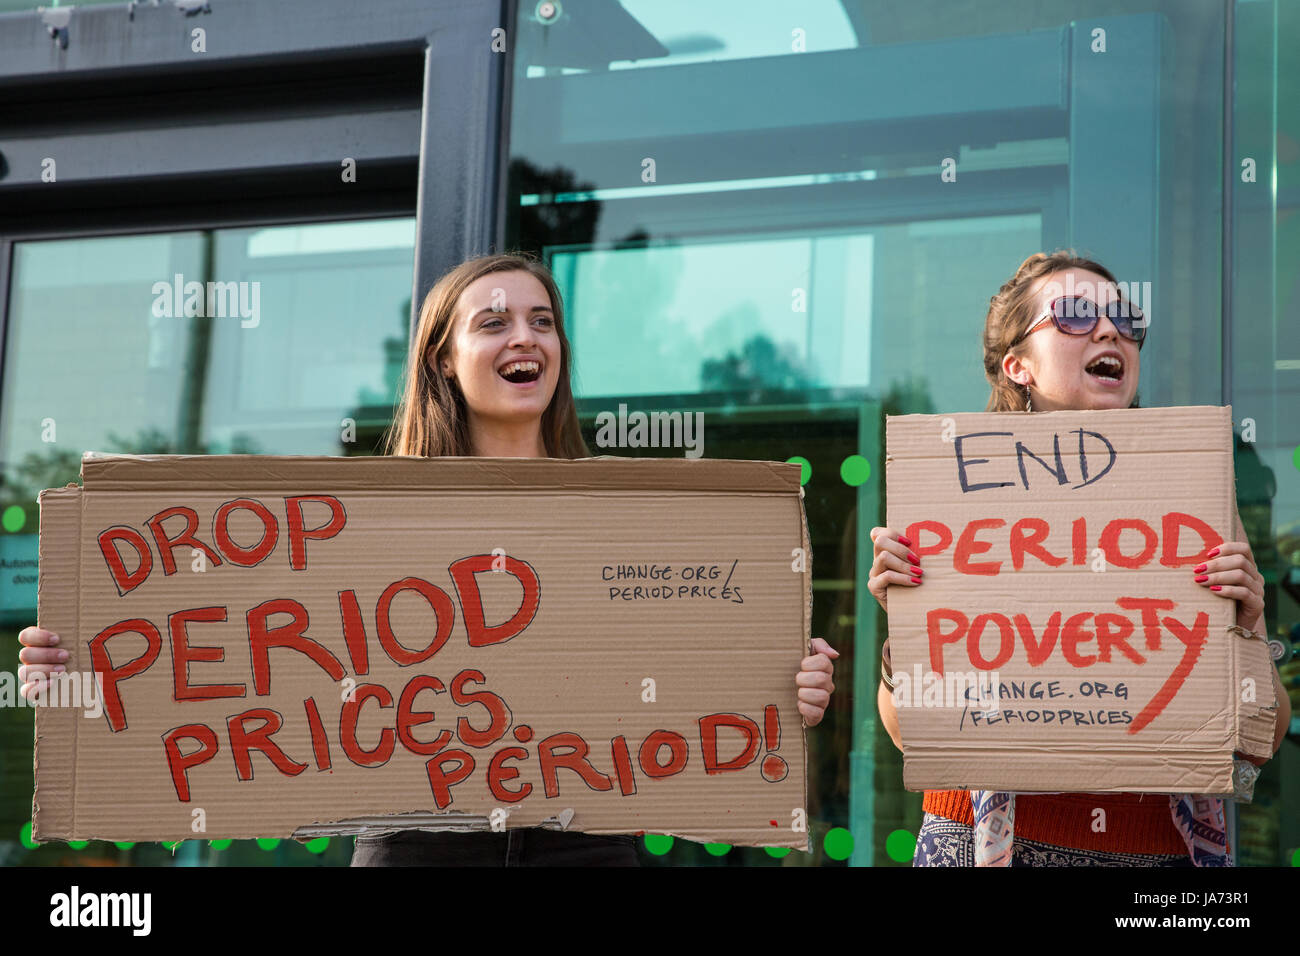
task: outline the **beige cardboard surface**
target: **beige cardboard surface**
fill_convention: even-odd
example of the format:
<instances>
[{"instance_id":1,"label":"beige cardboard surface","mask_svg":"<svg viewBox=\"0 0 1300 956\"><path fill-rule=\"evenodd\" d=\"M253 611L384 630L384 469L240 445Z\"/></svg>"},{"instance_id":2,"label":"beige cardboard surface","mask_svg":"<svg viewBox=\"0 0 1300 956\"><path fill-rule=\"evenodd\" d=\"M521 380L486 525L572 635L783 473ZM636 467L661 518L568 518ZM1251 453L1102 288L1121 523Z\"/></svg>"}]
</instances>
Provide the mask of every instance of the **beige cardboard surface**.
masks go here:
<instances>
[{"instance_id":1,"label":"beige cardboard surface","mask_svg":"<svg viewBox=\"0 0 1300 956\"><path fill-rule=\"evenodd\" d=\"M903 680L896 697L904 746L904 783L909 790L960 789L1231 793L1232 751L1262 756L1270 754L1276 705L1266 644L1232 630L1236 605L1194 582L1192 570L1221 542L1235 540L1231 408L1188 407L1126 410L897 416L887 418L887 525L910 538L923 570L921 586L892 586L887 597L892 671Z\"/></svg>"},{"instance_id":2,"label":"beige cardboard surface","mask_svg":"<svg viewBox=\"0 0 1300 956\"><path fill-rule=\"evenodd\" d=\"M794 679L809 640L811 570L793 571L794 551L808 548L797 465L740 461L596 459L586 461L235 456L87 456L82 485L41 492L39 624L62 635L70 674L97 673L101 707L45 706L36 711L34 838L132 840L310 836L422 826L473 829L548 825L596 833L665 833L703 842L807 848L807 830L793 828L806 806L805 744Z\"/></svg>"}]
</instances>

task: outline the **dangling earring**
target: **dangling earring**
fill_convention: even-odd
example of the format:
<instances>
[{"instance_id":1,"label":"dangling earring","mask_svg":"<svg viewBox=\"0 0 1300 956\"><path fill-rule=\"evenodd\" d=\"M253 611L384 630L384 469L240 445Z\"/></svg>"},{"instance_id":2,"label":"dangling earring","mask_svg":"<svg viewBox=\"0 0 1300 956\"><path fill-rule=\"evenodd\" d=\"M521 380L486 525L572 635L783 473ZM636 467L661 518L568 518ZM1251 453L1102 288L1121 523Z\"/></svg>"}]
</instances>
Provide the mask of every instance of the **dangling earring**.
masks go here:
<instances>
[{"instance_id":1,"label":"dangling earring","mask_svg":"<svg viewBox=\"0 0 1300 956\"><path fill-rule=\"evenodd\" d=\"M1026 405L1026 412L1033 412L1032 407L1031 396L1029 386L1025 385Z\"/></svg>"}]
</instances>

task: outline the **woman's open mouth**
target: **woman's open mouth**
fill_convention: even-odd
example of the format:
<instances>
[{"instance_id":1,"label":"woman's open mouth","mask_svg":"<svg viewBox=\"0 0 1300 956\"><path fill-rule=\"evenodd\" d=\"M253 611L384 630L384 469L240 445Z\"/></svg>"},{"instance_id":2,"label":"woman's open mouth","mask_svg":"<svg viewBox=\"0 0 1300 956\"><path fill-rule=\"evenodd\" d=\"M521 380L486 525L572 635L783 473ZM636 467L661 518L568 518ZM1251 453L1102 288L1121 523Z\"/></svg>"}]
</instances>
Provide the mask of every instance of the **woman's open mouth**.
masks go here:
<instances>
[{"instance_id":1,"label":"woman's open mouth","mask_svg":"<svg viewBox=\"0 0 1300 956\"><path fill-rule=\"evenodd\" d=\"M542 369L541 363L533 360L525 360L508 363L499 370L499 375L510 383L521 385L535 382L540 378Z\"/></svg>"},{"instance_id":2,"label":"woman's open mouth","mask_svg":"<svg viewBox=\"0 0 1300 956\"><path fill-rule=\"evenodd\" d=\"M1106 354L1099 357L1085 367L1085 372L1099 382L1108 386L1117 386L1123 383L1124 375L1124 363L1120 358L1112 354Z\"/></svg>"}]
</instances>

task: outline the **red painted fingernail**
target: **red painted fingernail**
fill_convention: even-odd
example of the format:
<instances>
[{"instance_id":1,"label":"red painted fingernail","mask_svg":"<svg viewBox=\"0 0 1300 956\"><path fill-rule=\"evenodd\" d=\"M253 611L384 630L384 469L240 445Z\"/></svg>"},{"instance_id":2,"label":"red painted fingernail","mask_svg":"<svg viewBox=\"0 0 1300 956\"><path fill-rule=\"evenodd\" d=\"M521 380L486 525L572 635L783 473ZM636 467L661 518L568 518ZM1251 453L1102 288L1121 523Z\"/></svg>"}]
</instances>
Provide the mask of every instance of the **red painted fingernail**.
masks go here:
<instances>
[{"instance_id":1,"label":"red painted fingernail","mask_svg":"<svg viewBox=\"0 0 1300 956\"><path fill-rule=\"evenodd\" d=\"M908 555L910 560L915 564L919 564L919 558L913 553L909 550Z\"/></svg>"},{"instance_id":2,"label":"red painted fingernail","mask_svg":"<svg viewBox=\"0 0 1300 956\"><path fill-rule=\"evenodd\" d=\"M899 535L898 539L905 547L910 547L911 543L910 539L903 535Z\"/></svg>"},{"instance_id":3,"label":"red painted fingernail","mask_svg":"<svg viewBox=\"0 0 1300 956\"><path fill-rule=\"evenodd\" d=\"M919 577L912 577L911 579L912 583L917 583L917 584L921 583L921 578Z\"/></svg>"},{"instance_id":4,"label":"red painted fingernail","mask_svg":"<svg viewBox=\"0 0 1300 956\"><path fill-rule=\"evenodd\" d=\"M1210 590L1217 591L1222 590L1221 586L1216 585L1210 587Z\"/></svg>"},{"instance_id":5,"label":"red painted fingernail","mask_svg":"<svg viewBox=\"0 0 1300 956\"><path fill-rule=\"evenodd\" d=\"M1219 554L1220 549L1217 547L1208 553L1207 557L1212 558Z\"/></svg>"},{"instance_id":6,"label":"red painted fingernail","mask_svg":"<svg viewBox=\"0 0 1300 956\"><path fill-rule=\"evenodd\" d=\"M910 569L911 573L918 576L923 574L922 569L916 566L912 566Z\"/></svg>"},{"instance_id":7,"label":"red painted fingernail","mask_svg":"<svg viewBox=\"0 0 1300 956\"><path fill-rule=\"evenodd\" d=\"M1208 580L1208 576L1204 575L1200 575L1194 579L1196 583L1204 583Z\"/></svg>"},{"instance_id":8,"label":"red painted fingernail","mask_svg":"<svg viewBox=\"0 0 1300 956\"><path fill-rule=\"evenodd\" d=\"M1207 565L1203 563L1194 568L1194 573L1200 573L1206 571Z\"/></svg>"}]
</instances>

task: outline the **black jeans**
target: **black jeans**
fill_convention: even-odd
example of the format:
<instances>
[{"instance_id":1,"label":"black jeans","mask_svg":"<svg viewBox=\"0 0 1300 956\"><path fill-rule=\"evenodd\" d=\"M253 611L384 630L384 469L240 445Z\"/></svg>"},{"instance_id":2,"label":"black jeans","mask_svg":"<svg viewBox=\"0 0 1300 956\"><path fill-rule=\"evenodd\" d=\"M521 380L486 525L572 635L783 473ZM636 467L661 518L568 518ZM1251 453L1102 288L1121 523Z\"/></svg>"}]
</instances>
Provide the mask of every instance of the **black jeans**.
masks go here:
<instances>
[{"instance_id":1,"label":"black jeans","mask_svg":"<svg viewBox=\"0 0 1300 956\"><path fill-rule=\"evenodd\" d=\"M470 866L489 867L512 866L639 866L634 835L599 835L534 828L475 833L406 831L379 837L358 836L350 866Z\"/></svg>"}]
</instances>

